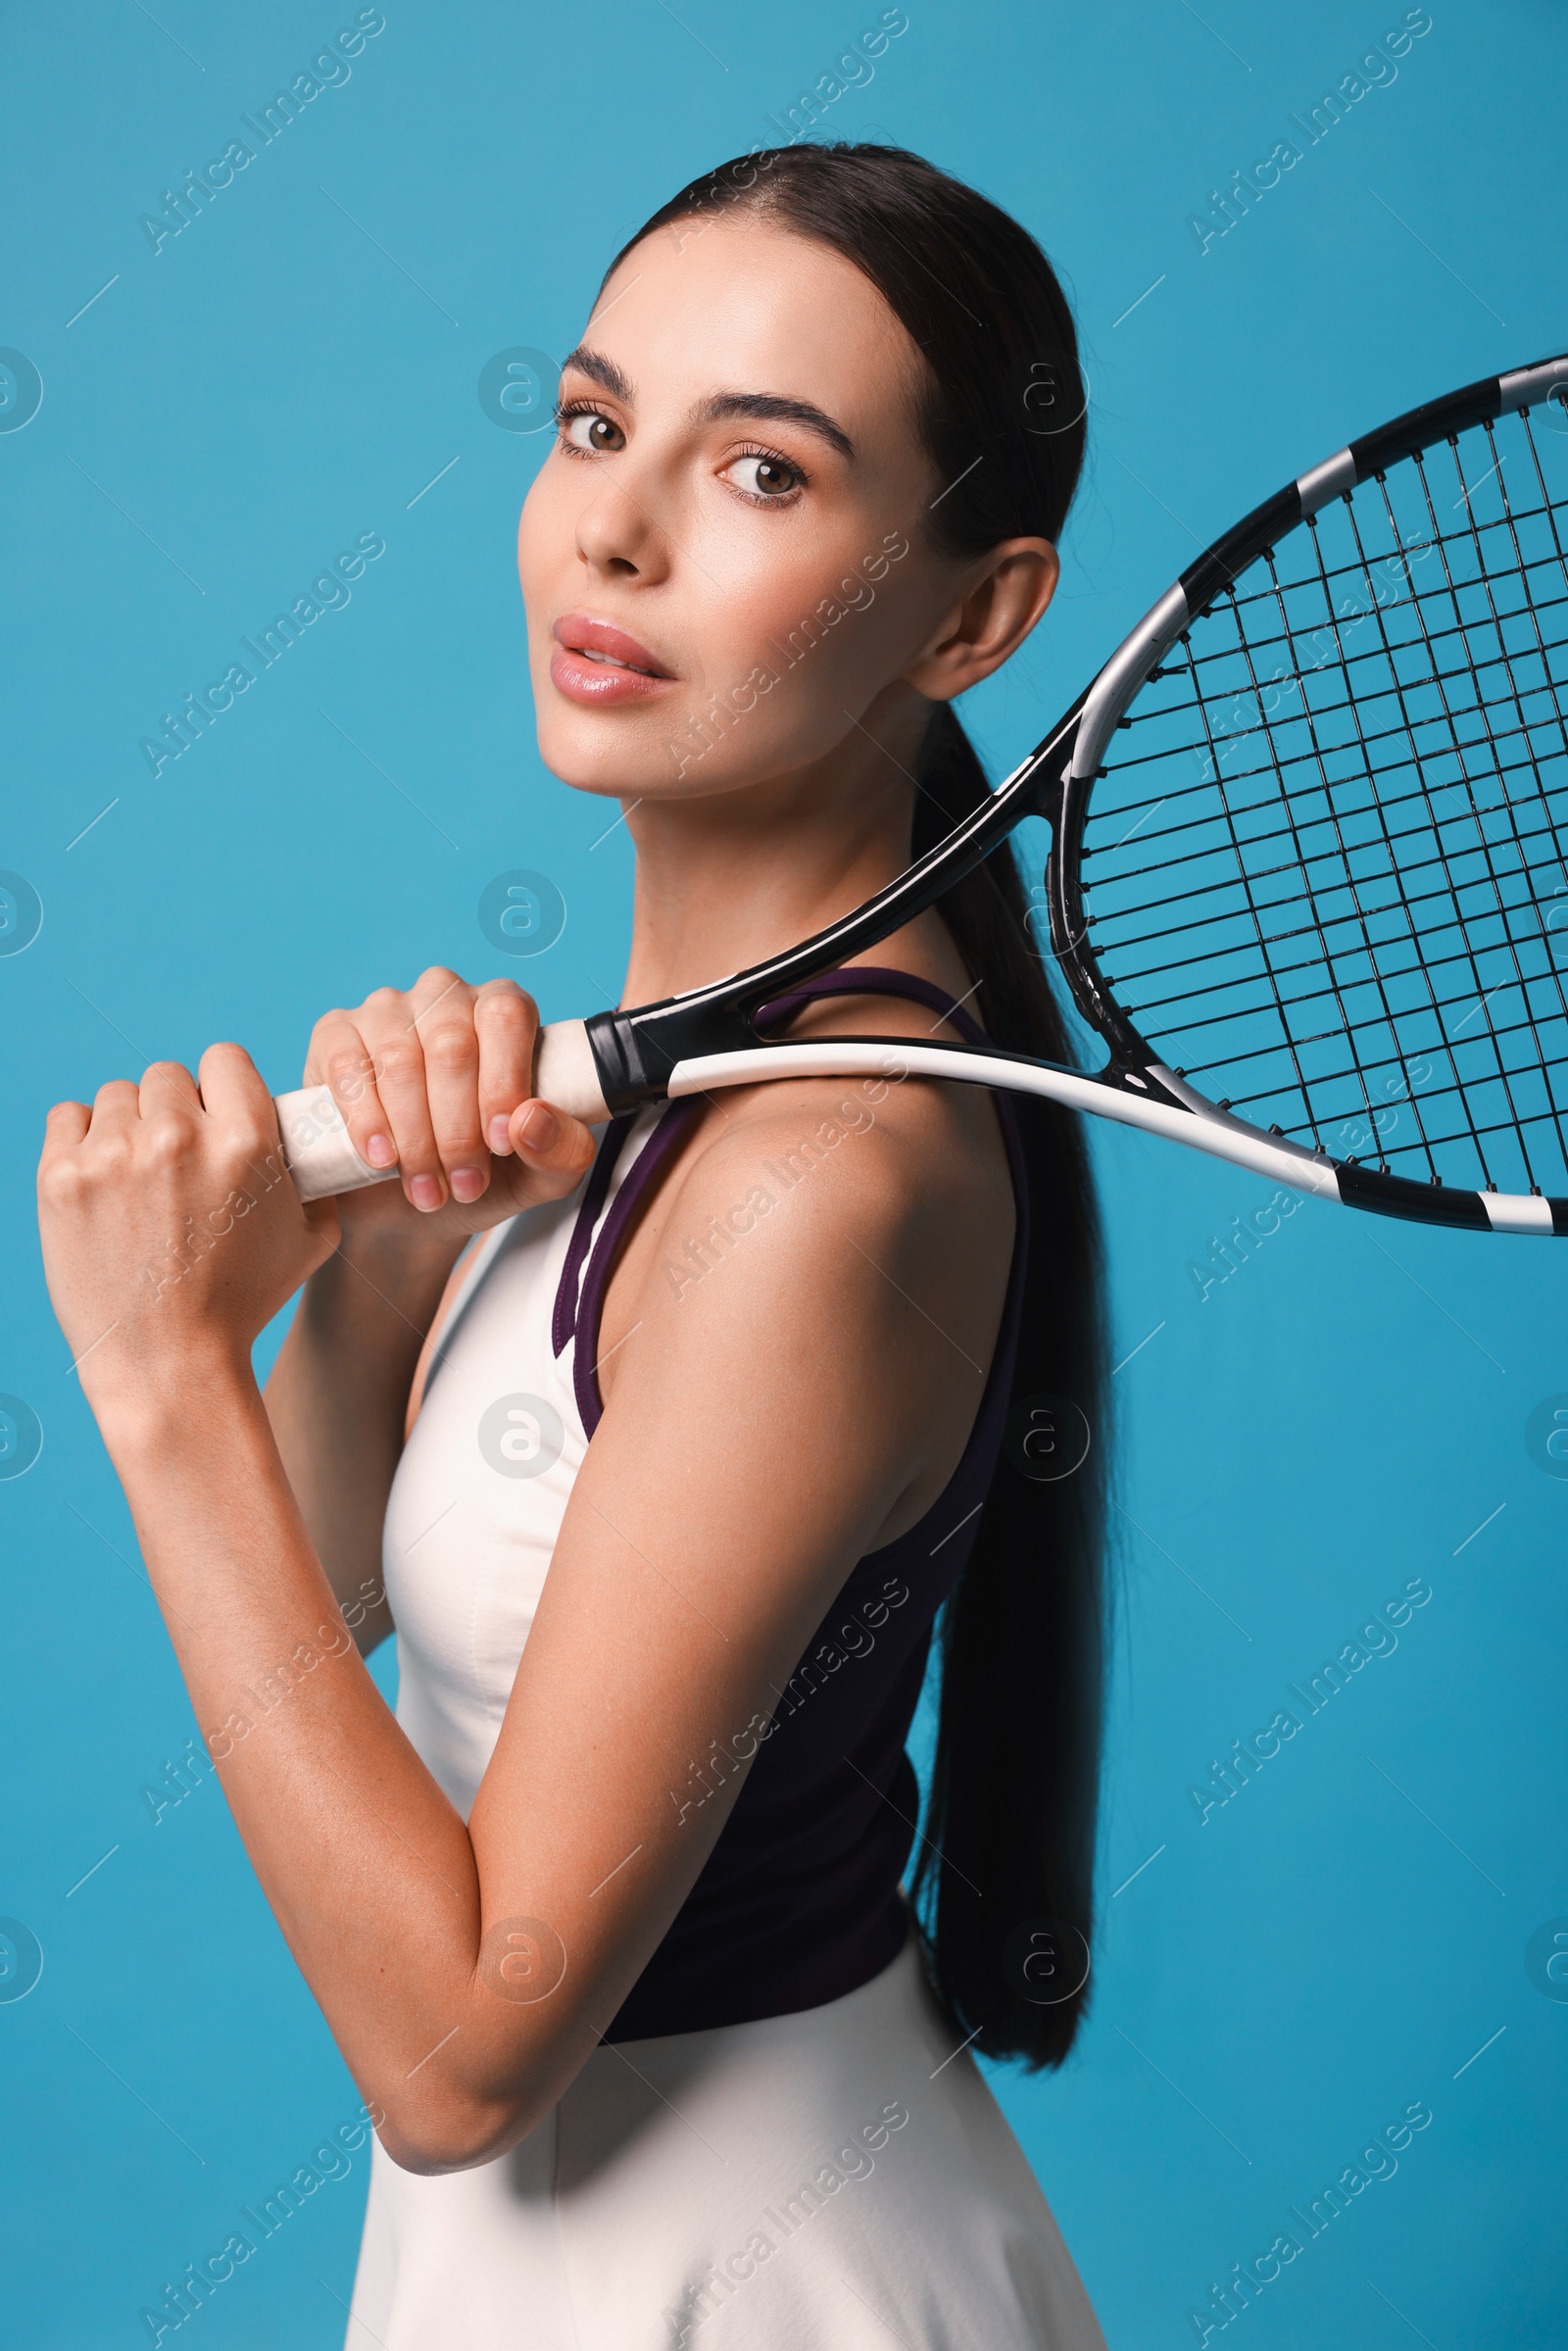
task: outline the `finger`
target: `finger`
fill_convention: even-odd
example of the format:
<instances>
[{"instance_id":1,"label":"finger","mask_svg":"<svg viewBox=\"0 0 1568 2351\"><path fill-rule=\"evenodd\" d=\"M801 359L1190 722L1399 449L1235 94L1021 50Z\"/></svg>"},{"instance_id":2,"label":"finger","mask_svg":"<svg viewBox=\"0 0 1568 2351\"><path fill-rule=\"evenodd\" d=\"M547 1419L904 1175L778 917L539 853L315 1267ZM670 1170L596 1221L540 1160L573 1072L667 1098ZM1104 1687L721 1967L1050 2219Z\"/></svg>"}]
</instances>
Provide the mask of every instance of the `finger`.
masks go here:
<instances>
[{"instance_id":1,"label":"finger","mask_svg":"<svg viewBox=\"0 0 1568 2351\"><path fill-rule=\"evenodd\" d=\"M208 1116L220 1127L226 1142L250 1164L260 1163L280 1150L275 1108L268 1088L250 1055L236 1044L224 1042L210 1046L199 1062L200 1102Z\"/></svg>"},{"instance_id":2,"label":"finger","mask_svg":"<svg viewBox=\"0 0 1568 2351\"><path fill-rule=\"evenodd\" d=\"M531 1095L533 1059L538 1029L537 1009L532 1000L510 978L485 982L474 1002L474 1017L480 1055L478 1094L481 1129L489 1149L499 1156L512 1152L511 1114Z\"/></svg>"},{"instance_id":3,"label":"finger","mask_svg":"<svg viewBox=\"0 0 1568 2351\"><path fill-rule=\"evenodd\" d=\"M91 1114L87 1106L79 1102L66 1101L54 1104L46 1114L44 1155L49 1156L69 1150L79 1144L87 1132Z\"/></svg>"},{"instance_id":4,"label":"finger","mask_svg":"<svg viewBox=\"0 0 1568 2351\"><path fill-rule=\"evenodd\" d=\"M149 1064L137 1090L137 1143L146 1155L141 1164L168 1172L187 1166L199 1146L201 1103L194 1078L181 1063L167 1061Z\"/></svg>"},{"instance_id":5,"label":"finger","mask_svg":"<svg viewBox=\"0 0 1568 2351\"><path fill-rule=\"evenodd\" d=\"M303 1075L305 1085L326 1084L360 1156L371 1167L386 1168L395 1164L397 1153L389 1118L376 1088L374 1059L360 1022L368 1017L379 997L401 1005L404 1000L394 991L384 989L368 1001L359 1017L337 1008L327 1013L315 1026Z\"/></svg>"},{"instance_id":6,"label":"finger","mask_svg":"<svg viewBox=\"0 0 1568 2351\"><path fill-rule=\"evenodd\" d=\"M168 1060L151 1063L144 1072L139 1086L140 1105L144 1113L152 1108L179 1104L194 1109L201 1106L196 1080L185 1066L175 1061Z\"/></svg>"},{"instance_id":7,"label":"finger","mask_svg":"<svg viewBox=\"0 0 1568 2351\"><path fill-rule=\"evenodd\" d=\"M594 1157L596 1145L591 1129L557 1106L533 1097L520 1104L509 1121L512 1146L524 1165L545 1174L581 1176Z\"/></svg>"},{"instance_id":8,"label":"finger","mask_svg":"<svg viewBox=\"0 0 1568 2351\"><path fill-rule=\"evenodd\" d=\"M414 1206L427 1213L441 1206L449 1194L430 1112L423 1048L417 1025L417 992L376 991L357 1016L373 1058L375 1087L385 1115L404 1193Z\"/></svg>"},{"instance_id":9,"label":"finger","mask_svg":"<svg viewBox=\"0 0 1568 2351\"><path fill-rule=\"evenodd\" d=\"M481 1196L489 1183L489 1155L481 1136L478 1087L480 1049L474 1022L474 991L450 971L438 966L422 975L414 992L417 1006L415 1022L423 1057L426 1096L443 1179L459 1201L469 1202Z\"/></svg>"},{"instance_id":10,"label":"finger","mask_svg":"<svg viewBox=\"0 0 1568 2351\"><path fill-rule=\"evenodd\" d=\"M432 1210L444 1203L447 1188L429 1112L422 1050L417 1031L418 993L382 988L374 991L355 1013L333 1012L317 1025L308 1065L320 1068L361 1156L373 1167L397 1166L404 1194L417 1209Z\"/></svg>"},{"instance_id":11,"label":"finger","mask_svg":"<svg viewBox=\"0 0 1568 2351\"><path fill-rule=\"evenodd\" d=\"M90 1129L94 1134L122 1127L139 1116L139 1089L132 1080L113 1080L100 1087L95 1094L91 1110Z\"/></svg>"}]
</instances>

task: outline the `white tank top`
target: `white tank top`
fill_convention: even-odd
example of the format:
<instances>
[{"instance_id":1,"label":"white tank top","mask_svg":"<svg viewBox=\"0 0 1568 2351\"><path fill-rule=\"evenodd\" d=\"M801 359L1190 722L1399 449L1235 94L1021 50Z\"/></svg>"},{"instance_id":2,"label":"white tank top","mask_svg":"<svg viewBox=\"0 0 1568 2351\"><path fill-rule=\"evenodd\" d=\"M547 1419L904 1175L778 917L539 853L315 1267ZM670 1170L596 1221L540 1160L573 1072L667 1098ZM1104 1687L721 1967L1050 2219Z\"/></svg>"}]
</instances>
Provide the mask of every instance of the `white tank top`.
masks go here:
<instances>
[{"instance_id":1,"label":"white tank top","mask_svg":"<svg viewBox=\"0 0 1568 2351\"><path fill-rule=\"evenodd\" d=\"M576 1336L555 1352L553 1326L556 1298L591 1173L567 1199L519 1213L488 1233L473 1253L431 1359L422 1403L393 1481L384 1524L383 1578L397 1632L399 1671L398 1722L465 1821L495 1745L576 1474L588 1444L574 1386ZM612 1172L603 1208L579 1244L595 1236L659 1117L649 1109L634 1124Z\"/></svg>"}]
</instances>

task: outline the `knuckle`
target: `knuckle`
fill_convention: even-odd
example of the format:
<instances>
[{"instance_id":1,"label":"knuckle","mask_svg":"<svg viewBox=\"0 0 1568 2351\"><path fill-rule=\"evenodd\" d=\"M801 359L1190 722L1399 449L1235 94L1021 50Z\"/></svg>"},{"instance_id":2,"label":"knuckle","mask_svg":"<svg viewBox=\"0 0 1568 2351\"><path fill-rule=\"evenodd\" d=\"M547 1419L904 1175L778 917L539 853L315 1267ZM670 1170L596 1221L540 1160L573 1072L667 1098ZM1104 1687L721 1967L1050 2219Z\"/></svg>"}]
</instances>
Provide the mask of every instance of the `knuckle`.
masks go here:
<instances>
[{"instance_id":1,"label":"knuckle","mask_svg":"<svg viewBox=\"0 0 1568 2351\"><path fill-rule=\"evenodd\" d=\"M45 1163L40 1169L38 1181L39 1197L48 1207L59 1210L70 1210L80 1200L86 1186L86 1171L81 1161L74 1154L58 1157Z\"/></svg>"},{"instance_id":2,"label":"knuckle","mask_svg":"<svg viewBox=\"0 0 1568 2351\"><path fill-rule=\"evenodd\" d=\"M260 1117L240 1116L230 1127L225 1138L226 1153L230 1160L247 1167L266 1158L275 1146L276 1138Z\"/></svg>"},{"instance_id":3,"label":"knuckle","mask_svg":"<svg viewBox=\"0 0 1568 2351\"><path fill-rule=\"evenodd\" d=\"M533 1001L514 979L509 976L498 976L482 983L476 995L476 1006L483 1008L488 1015L509 1014L533 1010Z\"/></svg>"},{"instance_id":4,"label":"knuckle","mask_svg":"<svg viewBox=\"0 0 1568 2351\"><path fill-rule=\"evenodd\" d=\"M407 1037L400 1037L383 1044L374 1063L374 1074L378 1082L389 1082L395 1085L403 1084L418 1073L422 1065L422 1054L419 1047Z\"/></svg>"},{"instance_id":5,"label":"knuckle","mask_svg":"<svg viewBox=\"0 0 1568 2351\"><path fill-rule=\"evenodd\" d=\"M84 1175L98 1181L116 1181L129 1171L132 1161L132 1144L128 1132L119 1129L94 1139L90 1165L84 1169Z\"/></svg>"},{"instance_id":6,"label":"knuckle","mask_svg":"<svg viewBox=\"0 0 1568 2351\"><path fill-rule=\"evenodd\" d=\"M538 1027L538 1015L532 1000L520 991L480 1001L475 1009L476 1024L492 1047L499 1045L509 1050L520 1049Z\"/></svg>"},{"instance_id":7,"label":"knuckle","mask_svg":"<svg viewBox=\"0 0 1568 2351\"><path fill-rule=\"evenodd\" d=\"M326 1055L324 1064L326 1080L335 1098L342 1102L355 1102L367 1089L368 1082L373 1074L373 1064L362 1047L357 1044L343 1044Z\"/></svg>"},{"instance_id":8,"label":"knuckle","mask_svg":"<svg viewBox=\"0 0 1568 2351\"><path fill-rule=\"evenodd\" d=\"M142 1152L155 1168L167 1170L176 1166L189 1153L196 1139L194 1122L176 1112L163 1111L144 1123L142 1138Z\"/></svg>"},{"instance_id":9,"label":"knuckle","mask_svg":"<svg viewBox=\"0 0 1568 2351\"><path fill-rule=\"evenodd\" d=\"M477 1044L471 1025L457 1021L446 1021L433 1028L424 1040L423 1053L427 1065L443 1072L462 1072L471 1067L476 1059Z\"/></svg>"}]
</instances>

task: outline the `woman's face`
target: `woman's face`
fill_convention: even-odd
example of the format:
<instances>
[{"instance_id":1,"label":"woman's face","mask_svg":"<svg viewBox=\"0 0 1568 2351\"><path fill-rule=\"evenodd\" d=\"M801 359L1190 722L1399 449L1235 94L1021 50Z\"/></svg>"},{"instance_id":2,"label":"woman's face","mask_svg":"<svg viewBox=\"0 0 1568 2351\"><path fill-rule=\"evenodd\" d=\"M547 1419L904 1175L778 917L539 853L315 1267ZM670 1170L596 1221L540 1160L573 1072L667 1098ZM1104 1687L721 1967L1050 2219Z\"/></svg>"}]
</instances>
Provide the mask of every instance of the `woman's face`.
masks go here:
<instances>
[{"instance_id":1,"label":"woman's face","mask_svg":"<svg viewBox=\"0 0 1568 2351\"><path fill-rule=\"evenodd\" d=\"M517 547L542 759L575 787L626 797L694 799L789 773L832 751L918 656L960 593L963 567L932 553L922 524L939 489L914 422L922 363L908 335L869 280L831 249L741 213L699 218L646 237L618 267L560 381L564 425L523 506Z\"/></svg>"}]
</instances>

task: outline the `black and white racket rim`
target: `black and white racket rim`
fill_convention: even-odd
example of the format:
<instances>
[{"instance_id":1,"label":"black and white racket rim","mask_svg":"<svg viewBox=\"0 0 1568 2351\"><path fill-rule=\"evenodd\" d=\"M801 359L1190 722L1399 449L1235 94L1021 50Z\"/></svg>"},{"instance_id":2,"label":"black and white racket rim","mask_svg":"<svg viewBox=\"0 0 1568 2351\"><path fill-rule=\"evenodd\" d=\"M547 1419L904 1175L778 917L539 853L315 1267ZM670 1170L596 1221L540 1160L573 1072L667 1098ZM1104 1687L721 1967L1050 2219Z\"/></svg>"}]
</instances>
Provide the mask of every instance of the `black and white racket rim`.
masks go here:
<instances>
[{"instance_id":1,"label":"black and white racket rim","mask_svg":"<svg viewBox=\"0 0 1568 2351\"><path fill-rule=\"evenodd\" d=\"M1112 1047L1113 1070L1206 1118L1218 1114L1325 1163L1345 1203L1447 1226L1544 1234L1568 1229L1568 356L1469 386L1349 445L1261 505L1197 561L1129 637L1087 695L1058 790L1048 882L1053 947L1081 1007Z\"/></svg>"}]
</instances>

